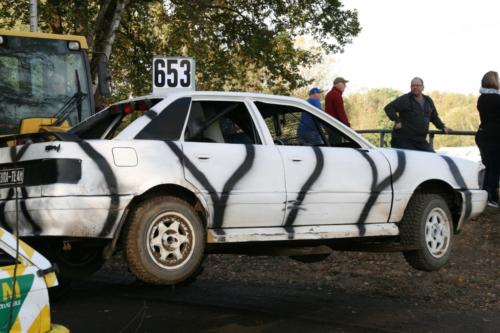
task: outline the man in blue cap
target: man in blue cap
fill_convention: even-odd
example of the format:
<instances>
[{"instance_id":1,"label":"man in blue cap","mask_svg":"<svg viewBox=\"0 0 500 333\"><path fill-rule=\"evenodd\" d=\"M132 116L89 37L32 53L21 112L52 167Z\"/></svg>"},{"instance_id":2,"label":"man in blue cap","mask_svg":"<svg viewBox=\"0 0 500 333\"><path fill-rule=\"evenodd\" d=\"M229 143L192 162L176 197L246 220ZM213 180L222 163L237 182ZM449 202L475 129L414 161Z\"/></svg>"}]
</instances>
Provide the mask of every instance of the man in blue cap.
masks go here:
<instances>
[{"instance_id":1,"label":"man in blue cap","mask_svg":"<svg viewBox=\"0 0 500 333\"><path fill-rule=\"evenodd\" d=\"M306 112L302 112L299 125L297 129L298 140L301 145L313 146L311 145L320 145L324 143L320 135L316 124L310 114ZM321 92L322 92L319 88L315 87L309 90L309 97L307 100L310 104L322 110L321 103Z\"/></svg>"}]
</instances>

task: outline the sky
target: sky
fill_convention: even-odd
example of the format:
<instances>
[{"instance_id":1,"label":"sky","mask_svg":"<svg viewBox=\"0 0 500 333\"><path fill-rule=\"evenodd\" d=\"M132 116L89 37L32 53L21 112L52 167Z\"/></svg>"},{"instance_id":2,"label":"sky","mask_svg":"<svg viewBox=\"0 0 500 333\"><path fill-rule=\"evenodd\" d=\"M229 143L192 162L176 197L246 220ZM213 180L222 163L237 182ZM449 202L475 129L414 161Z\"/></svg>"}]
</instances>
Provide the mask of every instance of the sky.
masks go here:
<instances>
[{"instance_id":1,"label":"sky","mask_svg":"<svg viewBox=\"0 0 500 333\"><path fill-rule=\"evenodd\" d=\"M329 67L329 72L334 76L342 76L350 81L346 93L372 88L394 88L404 92L409 91L410 80L417 75L424 79L426 91L443 91L478 95L481 77L489 70L500 71L500 0L455 1L449 0L422 0L418 1L400 0L342 0L346 9L357 9L362 31L345 49L344 53L333 56L335 60Z\"/></svg>"}]
</instances>

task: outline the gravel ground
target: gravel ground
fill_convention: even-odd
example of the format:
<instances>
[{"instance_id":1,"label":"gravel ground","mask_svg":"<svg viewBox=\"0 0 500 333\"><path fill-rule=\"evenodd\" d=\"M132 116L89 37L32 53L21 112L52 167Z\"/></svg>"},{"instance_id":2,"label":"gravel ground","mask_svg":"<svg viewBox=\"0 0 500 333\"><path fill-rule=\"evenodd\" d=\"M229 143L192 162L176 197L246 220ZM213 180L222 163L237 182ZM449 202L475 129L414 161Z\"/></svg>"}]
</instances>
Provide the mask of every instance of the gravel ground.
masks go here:
<instances>
[{"instance_id":1,"label":"gravel ground","mask_svg":"<svg viewBox=\"0 0 500 333\"><path fill-rule=\"evenodd\" d=\"M500 211L488 209L483 215L467 224L461 234L455 236L455 246L449 263L439 271L430 273L418 271L410 267L400 253L335 252L323 262L304 264L285 257L252 257L241 255L209 255L204 263L204 271L197 279L219 281L236 281L251 285L282 286L322 290L340 290L357 295L393 297L418 304L429 303L439 306L444 306L448 309L500 311ZM124 271L124 265L119 256L106 263L103 271Z\"/></svg>"}]
</instances>

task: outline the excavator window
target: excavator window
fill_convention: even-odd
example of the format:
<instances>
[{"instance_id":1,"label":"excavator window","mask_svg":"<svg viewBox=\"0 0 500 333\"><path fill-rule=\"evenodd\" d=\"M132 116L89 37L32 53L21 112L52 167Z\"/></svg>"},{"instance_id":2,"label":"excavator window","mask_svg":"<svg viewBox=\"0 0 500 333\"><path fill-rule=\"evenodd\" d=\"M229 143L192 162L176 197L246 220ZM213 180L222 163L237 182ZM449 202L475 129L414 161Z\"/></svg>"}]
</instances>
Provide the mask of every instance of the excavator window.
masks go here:
<instances>
[{"instance_id":1,"label":"excavator window","mask_svg":"<svg viewBox=\"0 0 500 333\"><path fill-rule=\"evenodd\" d=\"M93 115L91 96L92 92L90 85L88 61L83 49L71 50L68 46L68 41L14 36L2 36L5 40L0 46L0 136L5 135L44 131L53 131L55 126L64 130ZM41 121L32 120L37 118Z\"/></svg>"}]
</instances>

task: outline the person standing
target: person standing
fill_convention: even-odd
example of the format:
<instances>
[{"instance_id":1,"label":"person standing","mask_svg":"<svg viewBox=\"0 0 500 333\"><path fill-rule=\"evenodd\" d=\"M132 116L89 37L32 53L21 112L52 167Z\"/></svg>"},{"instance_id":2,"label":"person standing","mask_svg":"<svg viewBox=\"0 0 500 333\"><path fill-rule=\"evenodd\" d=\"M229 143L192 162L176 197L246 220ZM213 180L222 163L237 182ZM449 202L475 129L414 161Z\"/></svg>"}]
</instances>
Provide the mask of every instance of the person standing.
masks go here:
<instances>
[{"instance_id":1,"label":"person standing","mask_svg":"<svg viewBox=\"0 0 500 333\"><path fill-rule=\"evenodd\" d=\"M300 144L309 146L314 145L321 145L323 141L319 133L317 126L314 121L311 115L304 111L301 113L300 122L297 131L298 139ZM309 97L306 101L322 111L321 100L321 92L322 92L319 88L315 87L309 90Z\"/></svg>"},{"instance_id":2,"label":"person standing","mask_svg":"<svg viewBox=\"0 0 500 333\"><path fill-rule=\"evenodd\" d=\"M332 89L326 94L325 99L325 112L340 121L347 126L350 127L350 124L346 113L344 108L344 104L342 95L346 87L346 85L349 81L341 77L334 78L334 80Z\"/></svg>"},{"instance_id":3,"label":"person standing","mask_svg":"<svg viewBox=\"0 0 500 333\"><path fill-rule=\"evenodd\" d=\"M488 206L496 208L499 208L499 196L498 192L500 180L500 90L499 76L497 72L493 71L489 71L483 77L481 83L480 95L478 99L477 106L480 117L480 125L476 135L475 139L480 151L482 161L486 168L483 189L488 192Z\"/></svg>"},{"instance_id":4,"label":"person standing","mask_svg":"<svg viewBox=\"0 0 500 333\"><path fill-rule=\"evenodd\" d=\"M393 101L386 105L384 109L387 115L395 124L393 129L391 145L396 148L416 150L434 152L433 148L426 139L429 129L429 123L432 122L437 128L442 130L446 133L450 133L451 129L447 128L444 123L440 119L433 101L429 96L423 94L424 86L423 80L416 76L411 82L411 91L397 98Z\"/></svg>"}]
</instances>

